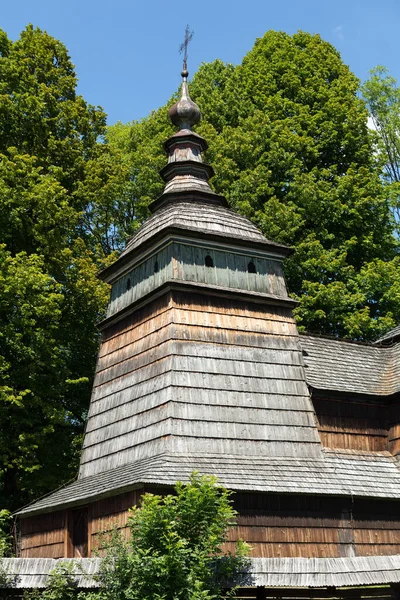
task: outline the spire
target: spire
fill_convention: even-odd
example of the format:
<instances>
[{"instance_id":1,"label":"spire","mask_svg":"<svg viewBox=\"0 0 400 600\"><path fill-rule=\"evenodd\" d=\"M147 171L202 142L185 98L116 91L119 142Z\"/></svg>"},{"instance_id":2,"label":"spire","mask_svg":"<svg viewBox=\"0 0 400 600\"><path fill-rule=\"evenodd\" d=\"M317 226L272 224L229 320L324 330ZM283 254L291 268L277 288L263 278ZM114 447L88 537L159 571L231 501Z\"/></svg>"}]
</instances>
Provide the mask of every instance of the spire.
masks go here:
<instances>
[{"instance_id":1,"label":"spire","mask_svg":"<svg viewBox=\"0 0 400 600\"><path fill-rule=\"evenodd\" d=\"M193 125L197 124L201 118L201 113L197 104L192 101L189 95L187 79L189 74L187 69L188 49L188 45L193 37L194 32L190 31L189 24L186 27L184 40L179 49L180 53L184 53L183 60L183 68L181 73L182 79L181 96L177 103L174 104L169 111L169 115L172 122L175 125L181 130L191 130Z\"/></svg>"},{"instance_id":2,"label":"spire","mask_svg":"<svg viewBox=\"0 0 400 600\"><path fill-rule=\"evenodd\" d=\"M192 131L192 127L200 121L201 117L200 109L190 97L188 89L187 48L193 34L187 25L184 40L179 50L184 52L181 93L179 99L169 110L170 119L179 129L176 133L166 140L164 147L168 155L168 163L159 173L166 183L163 194L149 206L152 212L170 202L175 202L180 200L212 203L227 206L225 198L214 193L209 185L208 181L214 174L213 168L202 161L202 154L209 146L204 138Z\"/></svg>"}]
</instances>

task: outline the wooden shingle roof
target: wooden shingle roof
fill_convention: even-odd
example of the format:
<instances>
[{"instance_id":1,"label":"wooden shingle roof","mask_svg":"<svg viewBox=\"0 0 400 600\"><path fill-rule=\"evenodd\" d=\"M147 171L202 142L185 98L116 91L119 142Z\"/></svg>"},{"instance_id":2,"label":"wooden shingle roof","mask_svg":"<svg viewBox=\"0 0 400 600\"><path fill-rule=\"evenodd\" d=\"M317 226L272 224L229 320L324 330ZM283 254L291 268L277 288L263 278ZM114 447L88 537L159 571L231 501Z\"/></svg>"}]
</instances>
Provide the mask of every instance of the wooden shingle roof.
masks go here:
<instances>
[{"instance_id":1,"label":"wooden shingle roof","mask_svg":"<svg viewBox=\"0 0 400 600\"><path fill-rule=\"evenodd\" d=\"M387 585L400 582L400 555L387 556L366 556L335 558L290 558L286 557L276 558L250 558L248 571L243 574L243 587L290 588L315 588ZM1 564L8 579L8 587L21 589L44 588L47 584L49 573L61 565L74 564L74 580L78 588L95 588L99 585L95 577L99 570L101 563L101 558L76 559L13 558L1 560Z\"/></svg>"},{"instance_id":2,"label":"wooden shingle roof","mask_svg":"<svg viewBox=\"0 0 400 600\"><path fill-rule=\"evenodd\" d=\"M378 339L375 343L378 344L385 343L396 340L400 337L400 325L397 326Z\"/></svg>"},{"instance_id":3,"label":"wooden shingle roof","mask_svg":"<svg viewBox=\"0 0 400 600\"><path fill-rule=\"evenodd\" d=\"M393 394L400 391L400 344L389 347L381 347L374 344L360 344L342 340L302 335L300 341L303 351L307 384L316 389L384 396Z\"/></svg>"},{"instance_id":4,"label":"wooden shingle roof","mask_svg":"<svg viewBox=\"0 0 400 600\"><path fill-rule=\"evenodd\" d=\"M237 455L218 455L210 453L196 454L164 454L144 459L98 474L80 479L19 511L18 514L25 515L49 511L57 507L80 505L111 494L122 493L140 484L174 485L178 480L188 481L193 470L217 476L220 483L228 488L239 491L247 491L306 494L337 495L359 497L391 498L400 499L400 470L394 457L389 452L371 453L326 450L317 458L252 457Z\"/></svg>"},{"instance_id":5,"label":"wooden shingle roof","mask_svg":"<svg viewBox=\"0 0 400 600\"><path fill-rule=\"evenodd\" d=\"M248 219L223 206L196 202L182 201L169 204L158 210L148 219L144 223L134 236L130 239L121 255L122 258L147 242L161 232L170 229L179 230L196 234L212 236L218 236L225 240L229 238L232 240L250 242L273 248L279 253L286 255L289 251L286 246L267 240L255 225Z\"/></svg>"}]
</instances>

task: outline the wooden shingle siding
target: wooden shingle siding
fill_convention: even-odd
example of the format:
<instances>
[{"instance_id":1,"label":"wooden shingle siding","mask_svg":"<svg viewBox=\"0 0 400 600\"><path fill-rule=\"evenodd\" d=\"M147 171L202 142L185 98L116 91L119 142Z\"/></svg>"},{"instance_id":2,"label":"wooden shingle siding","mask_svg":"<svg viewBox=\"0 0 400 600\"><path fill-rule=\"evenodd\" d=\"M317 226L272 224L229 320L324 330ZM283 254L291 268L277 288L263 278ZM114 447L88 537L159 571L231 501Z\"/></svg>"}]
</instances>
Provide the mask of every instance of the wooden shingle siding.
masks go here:
<instances>
[{"instance_id":1,"label":"wooden shingle siding","mask_svg":"<svg viewBox=\"0 0 400 600\"><path fill-rule=\"evenodd\" d=\"M318 456L321 450L312 407L305 384L303 367L294 320L289 309L226 299L176 291L169 292L119 323L104 331L94 384L81 464L80 477L86 477L163 451L196 452L281 456Z\"/></svg>"},{"instance_id":2,"label":"wooden shingle siding","mask_svg":"<svg viewBox=\"0 0 400 600\"><path fill-rule=\"evenodd\" d=\"M305 558L299 557L249 558L249 572L244 574L243 588L238 591L235 597L262 600L266 598L297 599L348 599L357 600L374 598L394 600L396 592L396 583L400 582L400 555L391 556L365 556L330 558ZM73 560L37 559L21 559L9 558L2 561L3 570L11 580L17 591L15 597L21 596L18 590L34 588L44 588L48 582L48 574L62 564ZM86 558L73 561L75 566L73 579L77 588L97 588L99 584L97 576L101 567L101 558ZM8 589L6 595L12 597L12 590Z\"/></svg>"},{"instance_id":3,"label":"wooden shingle siding","mask_svg":"<svg viewBox=\"0 0 400 600\"><path fill-rule=\"evenodd\" d=\"M142 484L174 485L177 480L188 481L191 473L195 470L199 472L217 476L221 484L233 490L281 493L304 493L308 498L310 494L321 496L322 502L330 495L349 497L369 497L371 502L373 498L393 498L400 499L400 473L396 459L387 452L377 453L326 449L320 457L286 457L213 454L209 452L197 453L160 453L152 457L148 457L90 476L82 478L23 509L19 513L23 517L39 511L48 511L57 506L72 506L97 500L99 496L114 494Z\"/></svg>"}]
</instances>

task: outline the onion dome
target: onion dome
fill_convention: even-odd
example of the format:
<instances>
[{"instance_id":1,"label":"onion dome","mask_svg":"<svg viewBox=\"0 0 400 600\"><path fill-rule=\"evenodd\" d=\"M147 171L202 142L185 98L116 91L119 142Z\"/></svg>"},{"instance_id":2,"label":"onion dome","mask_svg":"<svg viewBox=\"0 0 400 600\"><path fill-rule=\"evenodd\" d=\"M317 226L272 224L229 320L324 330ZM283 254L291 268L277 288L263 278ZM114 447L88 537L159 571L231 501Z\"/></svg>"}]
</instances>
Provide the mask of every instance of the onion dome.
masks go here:
<instances>
[{"instance_id":1,"label":"onion dome","mask_svg":"<svg viewBox=\"0 0 400 600\"><path fill-rule=\"evenodd\" d=\"M181 73L182 79L181 96L177 103L172 106L169 111L169 115L172 122L175 125L181 130L185 130L186 129L191 130L192 126L197 124L201 118L201 113L197 104L193 102L189 95L187 79L188 75L188 71L184 68Z\"/></svg>"}]
</instances>

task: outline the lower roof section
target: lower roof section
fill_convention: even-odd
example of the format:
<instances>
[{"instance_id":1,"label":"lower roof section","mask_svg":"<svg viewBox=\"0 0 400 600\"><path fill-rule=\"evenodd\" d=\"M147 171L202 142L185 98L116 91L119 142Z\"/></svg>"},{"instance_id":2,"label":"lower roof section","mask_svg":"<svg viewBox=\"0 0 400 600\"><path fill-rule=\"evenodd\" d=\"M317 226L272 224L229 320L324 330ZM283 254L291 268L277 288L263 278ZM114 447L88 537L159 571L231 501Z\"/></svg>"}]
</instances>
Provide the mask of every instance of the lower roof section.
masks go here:
<instances>
[{"instance_id":1,"label":"lower roof section","mask_svg":"<svg viewBox=\"0 0 400 600\"><path fill-rule=\"evenodd\" d=\"M243 573L243 587L252 587L263 586L267 588L314 588L388 585L400 582L400 555L378 556L331 558L251 558L248 573ZM75 559L16 558L0 560L1 567L6 575L6 584L2 583L0 587L7 587L20 589L43 588L47 585L49 573L59 565L75 562L75 581L78 588L93 588L98 586L95 577L99 570L101 562L101 558Z\"/></svg>"},{"instance_id":2,"label":"lower roof section","mask_svg":"<svg viewBox=\"0 0 400 600\"><path fill-rule=\"evenodd\" d=\"M357 343L345 340L327 338L308 335L301 335L299 339L303 352L307 384L316 389L379 396L388 396L400 392L400 344L396 344L390 347L381 347L375 344Z\"/></svg>"},{"instance_id":3,"label":"lower roof section","mask_svg":"<svg viewBox=\"0 0 400 600\"><path fill-rule=\"evenodd\" d=\"M392 556L377 556L333 558L289 558L285 557L275 558L255 558L251 560L251 572L253 576L254 586L295 588L320 587L344 587L378 585L396 583L400 582L400 555Z\"/></svg>"},{"instance_id":4,"label":"lower roof section","mask_svg":"<svg viewBox=\"0 0 400 600\"><path fill-rule=\"evenodd\" d=\"M229 489L241 491L328 495L400 499L400 469L397 462L389 452L365 453L354 451L327 451L321 453L321 458L290 458L250 457L234 455L192 454L163 454L142 460L91 476L82 478L21 509L16 513L22 516L53 511L73 506L84 505L102 497L115 495L144 484L174 485L178 480L187 481L193 471L217 476L220 483Z\"/></svg>"}]
</instances>

